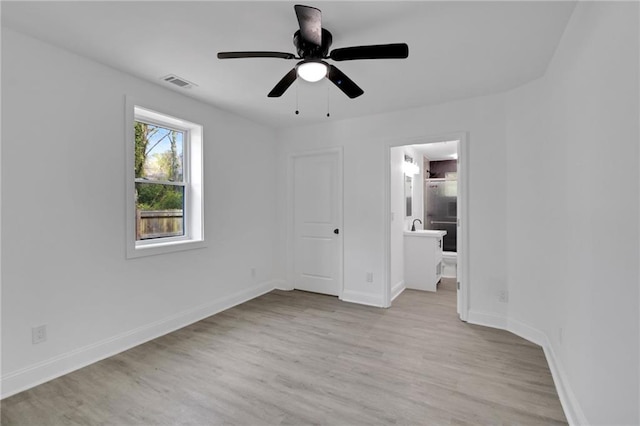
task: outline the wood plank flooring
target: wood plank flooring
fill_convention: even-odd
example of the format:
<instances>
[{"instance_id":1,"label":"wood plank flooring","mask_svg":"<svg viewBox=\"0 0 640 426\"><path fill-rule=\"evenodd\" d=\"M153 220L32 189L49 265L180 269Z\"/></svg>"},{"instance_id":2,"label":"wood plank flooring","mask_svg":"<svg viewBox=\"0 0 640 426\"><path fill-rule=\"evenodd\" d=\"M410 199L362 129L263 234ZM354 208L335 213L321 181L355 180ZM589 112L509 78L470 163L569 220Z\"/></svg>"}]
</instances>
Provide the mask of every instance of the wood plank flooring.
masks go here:
<instances>
[{"instance_id":1,"label":"wood plank flooring","mask_svg":"<svg viewBox=\"0 0 640 426\"><path fill-rule=\"evenodd\" d=\"M542 349L508 332L461 323L455 312L455 292L446 281L436 293L406 290L388 310L345 303L334 297L296 291L275 291L187 327L2 401L1 406L1 425L297 425L308 424L343 425L550 425L567 424Z\"/></svg>"}]
</instances>

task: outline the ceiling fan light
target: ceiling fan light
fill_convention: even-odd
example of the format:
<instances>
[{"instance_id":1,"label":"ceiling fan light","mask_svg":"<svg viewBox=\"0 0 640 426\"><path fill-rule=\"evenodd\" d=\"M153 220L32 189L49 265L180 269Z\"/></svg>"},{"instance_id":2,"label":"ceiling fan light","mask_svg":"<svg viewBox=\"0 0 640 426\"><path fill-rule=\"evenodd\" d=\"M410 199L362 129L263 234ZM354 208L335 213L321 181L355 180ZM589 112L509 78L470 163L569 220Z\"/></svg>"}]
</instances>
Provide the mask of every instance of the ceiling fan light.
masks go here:
<instances>
[{"instance_id":1,"label":"ceiling fan light","mask_svg":"<svg viewBox=\"0 0 640 426\"><path fill-rule=\"evenodd\" d=\"M306 81L311 82L316 82L324 78L327 74L327 67L324 63L320 62L305 62L297 66L297 72L299 77Z\"/></svg>"}]
</instances>

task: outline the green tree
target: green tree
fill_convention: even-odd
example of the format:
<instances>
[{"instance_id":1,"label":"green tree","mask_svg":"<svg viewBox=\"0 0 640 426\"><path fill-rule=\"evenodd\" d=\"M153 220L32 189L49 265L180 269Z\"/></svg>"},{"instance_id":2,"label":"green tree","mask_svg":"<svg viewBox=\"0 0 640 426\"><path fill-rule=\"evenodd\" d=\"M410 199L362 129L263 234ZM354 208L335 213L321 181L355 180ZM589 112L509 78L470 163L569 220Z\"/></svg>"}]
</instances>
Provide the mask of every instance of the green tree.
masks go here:
<instances>
[{"instance_id":1,"label":"green tree","mask_svg":"<svg viewBox=\"0 0 640 426\"><path fill-rule=\"evenodd\" d=\"M181 179L179 175L180 163L177 152L177 131L164 129L141 122L135 122L135 178L146 178L145 165L149 153L166 137L170 142L170 149L162 153L154 154L156 163L168 181L175 181ZM181 187L152 183L137 183L136 187L137 195L137 205L140 210L158 210L183 209L183 191ZM151 137L161 130L167 130L166 134L150 146Z\"/></svg>"},{"instance_id":2,"label":"green tree","mask_svg":"<svg viewBox=\"0 0 640 426\"><path fill-rule=\"evenodd\" d=\"M182 188L172 186L157 184L150 184L142 183L137 185L138 203L138 208L141 210L158 210L181 209L183 208L183 197Z\"/></svg>"},{"instance_id":3,"label":"green tree","mask_svg":"<svg viewBox=\"0 0 640 426\"><path fill-rule=\"evenodd\" d=\"M168 172L169 180L171 181L175 181L179 179L178 174L179 165L177 153L177 145L176 141L177 137L177 132L172 130L169 137L170 141L170 163Z\"/></svg>"},{"instance_id":4,"label":"green tree","mask_svg":"<svg viewBox=\"0 0 640 426\"><path fill-rule=\"evenodd\" d=\"M146 150L149 142L148 133L149 135L149 126L145 123L139 122L135 122L135 177L138 178L143 177L144 166L145 164L147 152Z\"/></svg>"},{"instance_id":5,"label":"green tree","mask_svg":"<svg viewBox=\"0 0 640 426\"><path fill-rule=\"evenodd\" d=\"M148 154L164 137L157 141L153 146L149 147L150 140L160 129L159 127L136 121L135 126L135 178L141 178L145 177L144 173L144 169Z\"/></svg>"}]
</instances>

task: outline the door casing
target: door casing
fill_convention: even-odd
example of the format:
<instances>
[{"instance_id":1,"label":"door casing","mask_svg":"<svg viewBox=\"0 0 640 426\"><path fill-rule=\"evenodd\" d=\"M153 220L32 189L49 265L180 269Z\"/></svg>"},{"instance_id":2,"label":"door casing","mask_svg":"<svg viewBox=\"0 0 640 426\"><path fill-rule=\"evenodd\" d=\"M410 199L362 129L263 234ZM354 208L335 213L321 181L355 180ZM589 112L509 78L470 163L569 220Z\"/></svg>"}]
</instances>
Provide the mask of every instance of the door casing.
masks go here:
<instances>
[{"instance_id":1,"label":"door casing","mask_svg":"<svg viewBox=\"0 0 640 426\"><path fill-rule=\"evenodd\" d=\"M393 140L389 140L384 147L385 193L384 201L385 223L384 249L385 253L384 275L385 279L383 299L385 307L391 307L391 254L390 250L391 232L391 184L390 180L391 170L390 160L391 156L391 148L408 145L433 143L458 139L458 210L459 214L457 258L457 279L460 287L458 291L458 312L461 320L467 321L468 315L470 282L469 278L469 235L468 231L469 217L468 203L469 193L469 149L468 145L469 137L468 132L454 132L446 134L423 136Z\"/></svg>"}]
</instances>

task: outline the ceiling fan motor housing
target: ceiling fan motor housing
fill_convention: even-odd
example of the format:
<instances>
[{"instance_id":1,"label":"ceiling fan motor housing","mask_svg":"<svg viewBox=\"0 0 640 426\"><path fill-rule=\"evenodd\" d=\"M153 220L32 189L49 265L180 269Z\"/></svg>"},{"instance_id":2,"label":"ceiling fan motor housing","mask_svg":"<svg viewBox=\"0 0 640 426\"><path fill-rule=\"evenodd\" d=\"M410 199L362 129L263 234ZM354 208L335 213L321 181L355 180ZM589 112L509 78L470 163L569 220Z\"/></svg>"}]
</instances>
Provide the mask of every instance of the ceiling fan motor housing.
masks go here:
<instances>
[{"instance_id":1,"label":"ceiling fan motor housing","mask_svg":"<svg viewBox=\"0 0 640 426\"><path fill-rule=\"evenodd\" d=\"M322 27L322 17L320 9L311 6L295 5L294 8L298 22L299 28L293 35L293 43L296 48L298 56L290 53L268 51L218 52L218 59L249 58L277 58L289 60L294 59L302 60L280 80L267 96L272 97L280 97L298 77L310 82L319 81L325 77L338 87L342 92L352 99L358 97L364 93L360 87L335 66L324 61L328 59L335 61L344 61L368 59L403 59L408 57L408 47L406 43L357 46L335 49L329 53L333 38L331 33Z\"/></svg>"},{"instance_id":2,"label":"ceiling fan motor housing","mask_svg":"<svg viewBox=\"0 0 640 426\"><path fill-rule=\"evenodd\" d=\"M328 57L329 50L332 43L332 34L326 29L322 28L321 45L319 46L313 43L304 40L301 36L301 31L297 30L294 34L293 39L293 43L297 50L298 56L306 60L309 59L323 59Z\"/></svg>"}]
</instances>

